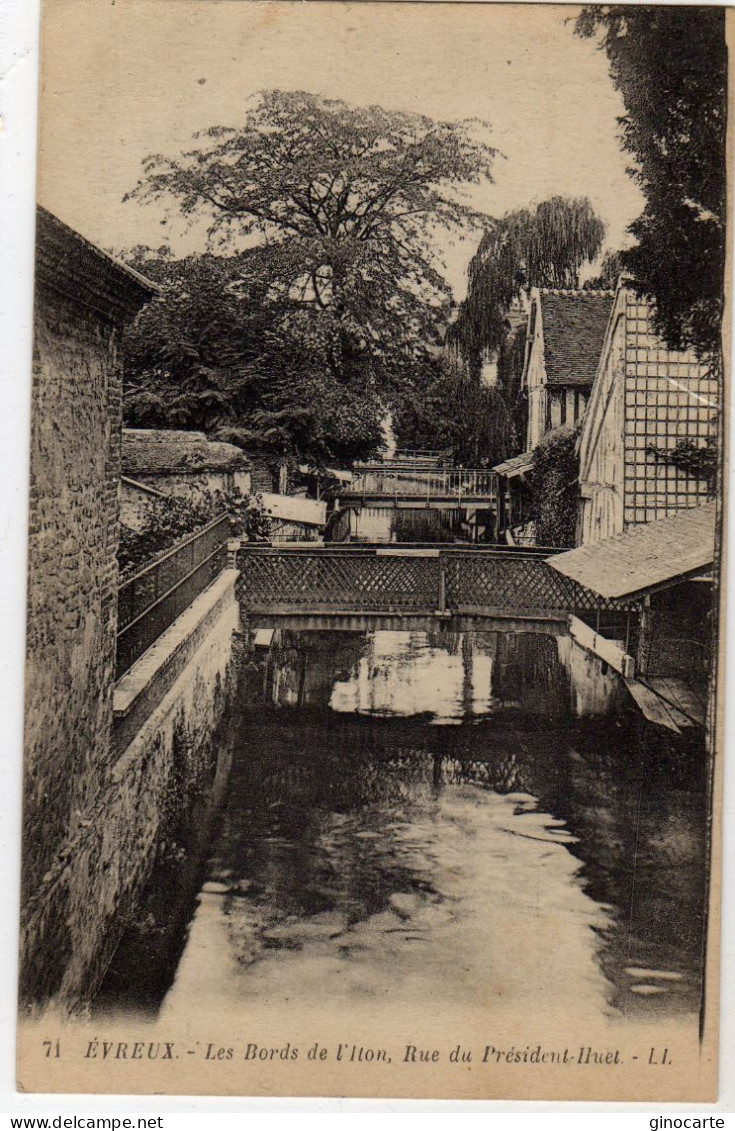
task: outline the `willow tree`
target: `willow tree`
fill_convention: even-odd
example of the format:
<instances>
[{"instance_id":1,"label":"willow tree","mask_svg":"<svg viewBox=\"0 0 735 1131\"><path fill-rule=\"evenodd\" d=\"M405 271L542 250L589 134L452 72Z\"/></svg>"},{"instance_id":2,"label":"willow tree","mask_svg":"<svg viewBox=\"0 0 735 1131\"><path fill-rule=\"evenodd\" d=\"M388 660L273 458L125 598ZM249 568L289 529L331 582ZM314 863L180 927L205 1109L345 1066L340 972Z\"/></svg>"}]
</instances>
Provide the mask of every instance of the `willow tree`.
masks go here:
<instances>
[{"instance_id":1,"label":"willow tree","mask_svg":"<svg viewBox=\"0 0 735 1131\"><path fill-rule=\"evenodd\" d=\"M437 359L433 375L427 374L428 379L420 394L414 395L409 391L395 407L393 419L394 430L401 446L436 449L450 454L453 461L460 465L475 467L489 466L509 456L517 448L517 432L501 389L486 386L470 373L468 365L452 350L445 352Z\"/></svg>"},{"instance_id":2,"label":"willow tree","mask_svg":"<svg viewBox=\"0 0 735 1131\"><path fill-rule=\"evenodd\" d=\"M174 158L157 155L145 159L143 178L129 196L190 219L207 216L209 244L231 253L246 244L258 245L257 265L267 301L279 302L299 325L300 340L308 342L310 326L320 342L329 339L324 364L336 384L359 380L385 392L386 400L407 375L416 376L428 360L440 317L451 297L435 250L440 229L464 229L478 221L477 213L460 199L462 186L490 179L494 150L479 139L480 124L468 121L435 121L420 115L387 111L375 106L357 108L305 92L263 91L238 127L217 126L195 136L196 146Z\"/></svg>"},{"instance_id":3,"label":"willow tree","mask_svg":"<svg viewBox=\"0 0 735 1131\"><path fill-rule=\"evenodd\" d=\"M578 288L581 267L597 258L601 248L606 229L587 198L570 199L556 196L533 207L509 212L487 230L468 268L469 287L452 334L468 358L477 368L483 354L497 355L503 345L507 330L507 317L513 303L523 291L533 286L564 288Z\"/></svg>"}]
</instances>

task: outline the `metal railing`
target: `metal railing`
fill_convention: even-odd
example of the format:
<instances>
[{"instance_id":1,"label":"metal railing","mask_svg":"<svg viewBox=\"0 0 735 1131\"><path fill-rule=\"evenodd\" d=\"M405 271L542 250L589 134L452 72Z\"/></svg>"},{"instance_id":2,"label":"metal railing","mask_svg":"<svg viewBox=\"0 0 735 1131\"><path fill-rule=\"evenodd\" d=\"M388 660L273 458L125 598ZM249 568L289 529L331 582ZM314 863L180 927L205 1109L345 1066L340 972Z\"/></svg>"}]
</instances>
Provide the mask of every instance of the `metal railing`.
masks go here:
<instances>
[{"instance_id":1,"label":"metal railing","mask_svg":"<svg viewBox=\"0 0 735 1131\"><path fill-rule=\"evenodd\" d=\"M434 499L453 499L494 498L497 493L497 476L493 471L486 469L413 469L394 464L386 464L367 468L356 468L353 481L338 493L344 498L365 497Z\"/></svg>"},{"instance_id":2,"label":"metal railing","mask_svg":"<svg viewBox=\"0 0 735 1131\"><path fill-rule=\"evenodd\" d=\"M123 583L118 590L118 621L116 675L117 680L127 671L193 601L226 567L229 518L224 513Z\"/></svg>"},{"instance_id":3,"label":"metal railing","mask_svg":"<svg viewBox=\"0 0 735 1131\"><path fill-rule=\"evenodd\" d=\"M393 456L384 461L385 463L412 464L425 467L432 467L439 466L442 460L447 460L447 453L432 449L397 449Z\"/></svg>"},{"instance_id":4,"label":"metal railing","mask_svg":"<svg viewBox=\"0 0 735 1131\"><path fill-rule=\"evenodd\" d=\"M445 456L446 452L440 449L410 448L397 448L393 458L398 459L407 459L428 458L437 460ZM390 460L385 461L390 463Z\"/></svg>"}]
</instances>

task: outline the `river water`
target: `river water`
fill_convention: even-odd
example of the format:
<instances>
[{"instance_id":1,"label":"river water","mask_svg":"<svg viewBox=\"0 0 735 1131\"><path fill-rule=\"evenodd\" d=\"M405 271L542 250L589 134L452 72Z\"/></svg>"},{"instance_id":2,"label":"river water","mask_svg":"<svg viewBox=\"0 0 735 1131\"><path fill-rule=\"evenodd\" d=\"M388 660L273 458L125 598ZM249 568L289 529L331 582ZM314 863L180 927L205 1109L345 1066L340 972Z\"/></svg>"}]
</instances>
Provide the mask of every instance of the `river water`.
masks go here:
<instances>
[{"instance_id":1,"label":"river water","mask_svg":"<svg viewBox=\"0 0 735 1131\"><path fill-rule=\"evenodd\" d=\"M604 672L566 637L526 634L473 634L280 632L248 655L226 729L232 759L221 804L201 855L177 866L178 882L154 881L141 928L122 946L99 1001L173 1022L201 999L209 1008L334 1004L348 1011L362 1003L442 1003L539 1012L565 1001L579 1017L694 1018L700 1004L705 892L706 779L701 743L661 736L630 711L615 673Z\"/></svg>"}]
</instances>

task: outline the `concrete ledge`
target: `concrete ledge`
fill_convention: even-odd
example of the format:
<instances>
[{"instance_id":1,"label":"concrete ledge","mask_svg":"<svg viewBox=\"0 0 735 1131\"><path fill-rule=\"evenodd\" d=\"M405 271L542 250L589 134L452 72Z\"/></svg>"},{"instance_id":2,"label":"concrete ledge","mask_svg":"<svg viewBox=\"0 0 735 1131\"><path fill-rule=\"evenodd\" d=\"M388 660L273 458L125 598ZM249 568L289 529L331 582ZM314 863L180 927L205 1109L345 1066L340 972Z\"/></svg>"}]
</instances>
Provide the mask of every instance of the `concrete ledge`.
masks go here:
<instances>
[{"instance_id":1,"label":"concrete ledge","mask_svg":"<svg viewBox=\"0 0 735 1131\"><path fill-rule=\"evenodd\" d=\"M179 676L194 651L218 616L228 597L234 599L234 587L240 572L235 569L226 569L176 620L116 684L113 701L114 735L114 756L118 756L127 746Z\"/></svg>"},{"instance_id":2,"label":"concrete ledge","mask_svg":"<svg viewBox=\"0 0 735 1131\"><path fill-rule=\"evenodd\" d=\"M600 635L584 622L575 616L569 616L569 627L572 637L583 647L601 659L626 679L633 679L635 672L635 661L618 642L610 640Z\"/></svg>"}]
</instances>

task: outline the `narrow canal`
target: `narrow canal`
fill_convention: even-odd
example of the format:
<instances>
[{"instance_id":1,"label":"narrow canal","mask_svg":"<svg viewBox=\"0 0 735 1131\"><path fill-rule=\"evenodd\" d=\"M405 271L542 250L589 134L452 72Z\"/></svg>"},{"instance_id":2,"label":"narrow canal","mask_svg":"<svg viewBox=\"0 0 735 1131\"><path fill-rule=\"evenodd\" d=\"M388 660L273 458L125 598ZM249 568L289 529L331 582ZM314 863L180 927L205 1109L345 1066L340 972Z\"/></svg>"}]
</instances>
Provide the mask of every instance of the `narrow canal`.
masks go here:
<instances>
[{"instance_id":1,"label":"narrow canal","mask_svg":"<svg viewBox=\"0 0 735 1131\"><path fill-rule=\"evenodd\" d=\"M167 874L155 877L142 918L120 949L98 1001L98 1010L123 1009L173 1021L200 998L213 1013L221 1007L331 1002L348 1010L358 1002L417 1001L507 1005L536 1013L563 999L581 1016L666 1018L695 1016L700 1001L705 889L706 779L701 741L666 738L631 713L614 673L604 673L566 637L526 634L327 633L282 631L247 655L225 730L232 763L220 768L224 796L203 846L172 851Z\"/></svg>"}]
</instances>

